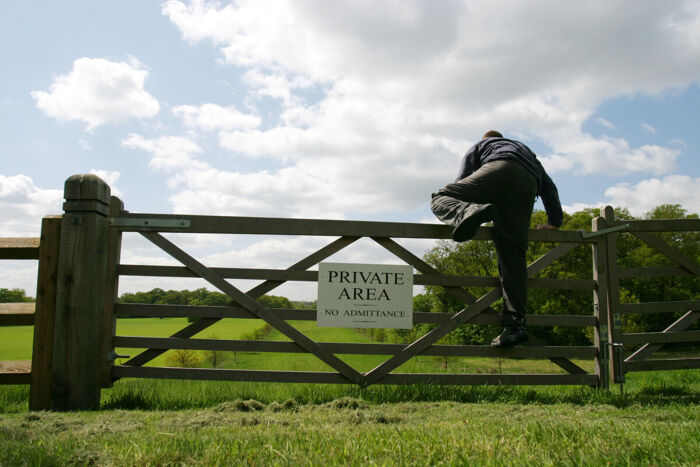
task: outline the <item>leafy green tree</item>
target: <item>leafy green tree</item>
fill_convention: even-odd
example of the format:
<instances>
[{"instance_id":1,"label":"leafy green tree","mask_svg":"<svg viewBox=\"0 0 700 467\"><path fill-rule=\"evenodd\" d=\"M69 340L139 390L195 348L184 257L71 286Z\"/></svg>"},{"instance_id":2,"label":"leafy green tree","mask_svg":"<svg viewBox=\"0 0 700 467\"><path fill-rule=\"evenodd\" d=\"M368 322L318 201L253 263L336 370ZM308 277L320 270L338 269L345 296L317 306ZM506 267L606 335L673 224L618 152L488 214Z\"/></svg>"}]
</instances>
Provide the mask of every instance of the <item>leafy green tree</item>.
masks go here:
<instances>
[{"instance_id":1,"label":"leafy green tree","mask_svg":"<svg viewBox=\"0 0 700 467\"><path fill-rule=\"evenodd\" d=\"M294 307L291 301L285 297L280 296L268 295L264 295L259 297L257 301L261 304L267 308L278 308L293 309Z\"/></svg>"},{"instance_id":2,"label":"leafy green tree","mask_svg":"<svg viewBox=\"0 0 700 467\"><path fill-rule=\"evenodd\" d=\"M215 350L205 350L201 352L203 361L213 368L221 367L224 362L227 358L227 353L223 351ZM216 334L212 334L207 337L209 339L219 339L219 336Z\"/></svg>"},{"instance_id":3,"label":"leafy green tree","mask_svg":"<svg viewBox=\"0 0 700 467\"><path fill-rule=\"evenodd\" d=\"M4 288L0 288L0 303L7 303L30 302L36 301L31 297L26 296L25 290L17 288L11 289Z\"/></svg>"},{"instance_id":4,"label":"leafy green tree","mask_svg":"<svg viewBox=\"0 0 700 467\"><path fill-rule=\"evenodd\" d=\"M172 367L189 368L196 368L200 365L201 361L195 350L176 349L169 352L166 357L166 364Z\"/></svg>"}]
</instances>

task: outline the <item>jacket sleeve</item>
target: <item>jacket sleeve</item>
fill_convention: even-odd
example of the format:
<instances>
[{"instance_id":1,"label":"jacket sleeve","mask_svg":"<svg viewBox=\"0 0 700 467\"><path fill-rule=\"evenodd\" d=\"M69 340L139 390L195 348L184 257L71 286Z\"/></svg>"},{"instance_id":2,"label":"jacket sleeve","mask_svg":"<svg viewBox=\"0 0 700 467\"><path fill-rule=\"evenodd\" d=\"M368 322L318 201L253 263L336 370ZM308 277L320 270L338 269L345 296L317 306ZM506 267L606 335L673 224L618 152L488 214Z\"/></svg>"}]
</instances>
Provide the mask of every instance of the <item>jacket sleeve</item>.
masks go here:
<instances>
[{"instance_id":1,"label":"jacket sleeve","mask_svg":"<svg viewBox=\"0 0 700 467\"><path fill-rule=\"evenodd\" d=\"M466 152L461 163L458 175L455 181L457 182L470 175L477 170L480 166L480 162L479 158L477 145L474 145Z\"/></svg>"},{"instance_id":2,"label":"jacket sleeve","mask_svg":"<svg viewBox=\"0 0 700 467\"><path fill-rule=\"evenodd\" d=\"M556 186L552 180L542 168L542 176L540 190L539 194L543 202L548 219L548 223L556 227L561 227L563 220L563 213Z\"/></svg>"}]
</instances>

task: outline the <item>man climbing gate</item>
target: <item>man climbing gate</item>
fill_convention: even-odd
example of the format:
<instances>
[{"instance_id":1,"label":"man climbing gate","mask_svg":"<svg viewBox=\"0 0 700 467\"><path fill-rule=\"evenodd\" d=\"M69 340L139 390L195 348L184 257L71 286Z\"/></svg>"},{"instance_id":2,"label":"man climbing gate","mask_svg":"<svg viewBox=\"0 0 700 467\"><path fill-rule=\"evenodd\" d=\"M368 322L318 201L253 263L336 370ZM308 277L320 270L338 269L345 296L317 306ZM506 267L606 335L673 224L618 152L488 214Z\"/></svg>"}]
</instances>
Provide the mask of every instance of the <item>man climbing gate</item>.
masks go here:
<instances>
[{"instance_id":1,"label":"man climbing gate","mask_svg":"<svg viewBox=\"0 0 700 467\"><path fill-rule=\"evenodd\" d=\"M526 253L528 245L528 230L536 196L542 199L549 222L537 228L544 229L558 229L562 223L562 210L556 186L532 151L524 143L505 138L498 132L493 130L486 133L481 141L469 148L462 161L457 179L432 195L431 210L442 222L453 227L452 238L459 243L472 239L481 223L493 221L493 239L498 259L499 276L503 291L503 332L491 342L491 346L506 347L521 344L528 340L525 324L527 300L527 274Z\"/></svg>"}]
</instances>

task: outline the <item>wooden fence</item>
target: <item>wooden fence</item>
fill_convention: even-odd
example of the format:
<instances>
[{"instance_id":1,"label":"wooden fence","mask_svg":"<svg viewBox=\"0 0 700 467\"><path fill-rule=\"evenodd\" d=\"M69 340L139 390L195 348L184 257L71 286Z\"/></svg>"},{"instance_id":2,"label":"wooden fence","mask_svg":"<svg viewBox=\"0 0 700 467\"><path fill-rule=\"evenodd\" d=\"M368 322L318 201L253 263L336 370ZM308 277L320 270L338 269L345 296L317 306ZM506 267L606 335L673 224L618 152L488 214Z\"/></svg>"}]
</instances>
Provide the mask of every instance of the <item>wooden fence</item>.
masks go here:
<instances>
[{"instance_id":1,"label":"wooden fence","mask_svg":"<svg viewBox=\"0 0 700 467\"><path fill-rule=\"evenodd\" d=\"M551 346L534 337L526 346L505 349L470 345L438 345L438 341L463 324L500 324L500 314L490 307L502 294L496 277L444 276L400 244L401 239L450 239L450 228L442 225L376 222L127 213L119 199L110 196L109 187L95 175L77 175L66 180L64 216L46 218L37 252L26 256L40 258L35 327L35 340L32 373L18 377L1 376L0 382L32 383L31 409L51 408L57 410L97 408L101 390L122 377L274 382L302 382L368 385L379 384L503 384L536 385L568 384L607 387L610 380L620 383L626 371L656 368L659 363L638 363L663 343L700 339L696 331L681 332L697 318L698 301L668 304L643 304L644 310L673 311L686 307L691 314L660 334L622 335L619 314L632 311L619 301L619 279L630 273L616 270L615 237L628 230L679 262L683 273L698 275L698 265L655 240L647 231L672 229L699 230L697 221L616 222L609 207L593 223L591 232L563 231L531 231L529 240L557 245L528 266L529 287L536 288L592 291L594 309L568 315L528 315L528 325L590 327L595 338L592 346ZM288 320L316 320L316 311L265 308L256 299L288 281L317 282L318 272L309 269L366 236L415 269L413 284L441 286L465 304L459 313L414 313L414 323L433 323L435 327L411 344L349 343L315 342L289 324ZM280 235L336 237L331 242L284 269L208 267L161 234L165 232L230 235ZM306 353L315 356L335 371L322 372L150 367L143 366L170 349L214 350L218 351ZM231 298L230 304L222 307L131 304L116 304L120 276L199 277ZM564 371L556 374L496 374L398 373L394 370L417 355L548 359ZM285 342L191 338L222 319L261 319L292 340ZM196 320L168 338L116 336L116 318L125 317L192 317ZM122 233L137 232L179 262L183 266L132 265L119 263ZM563 279L538 278L538 273L581 244L592 247L593 278ZM360 372L336 356L345 354L384 355L387 359L369 372ZM145 349L123 364L115 365L115 347ZM639 353L622 362L618 344L645 343ZM227 279L255 279L263 282L245 292L232 285ZM13 312L4 324L29 324L29 319ZM696 360L668 364L668 368L698 368ZM490 240L491 228L481 227L474 240ZM585 370L571 360L584 358L592 362L592 373ZM468 287L485 287L491 290L480 298L471 294ZM4 258L21 250L1 248Z\"/></svg>"},{"instance_id":2,"label":"wooden fence","mask_svg":"<svg viewBox=\"0 0 700 467\"><path fill-rule=\"evenodd\" d=\"M50 409L51 373L54 338L54 326L57 284L57 278L61 216L48 216L41 220L41 238L0 238L0 259L27 260L39 260L37 279L36 303L0 303L0 326L19 326L34 325L32 361L19 371L0 371L0 384L30 384L30 409L35 410Z\"/></svg>"}]
</instances>

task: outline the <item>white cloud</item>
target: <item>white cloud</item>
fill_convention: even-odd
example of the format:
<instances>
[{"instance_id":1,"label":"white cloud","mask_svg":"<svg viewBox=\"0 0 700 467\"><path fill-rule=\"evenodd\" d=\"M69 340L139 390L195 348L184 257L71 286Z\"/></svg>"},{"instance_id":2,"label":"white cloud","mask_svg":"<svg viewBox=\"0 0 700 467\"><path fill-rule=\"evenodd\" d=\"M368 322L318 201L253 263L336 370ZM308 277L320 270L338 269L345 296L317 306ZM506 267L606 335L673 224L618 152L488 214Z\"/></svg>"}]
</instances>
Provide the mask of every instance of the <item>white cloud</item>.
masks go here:
<instances>
[{"instance_id":1,"label":"white cloud","mask_svg":"<svg viewBox=\"0 0 700 467\"><path fill-rule=\"evenodd\" d=\"M153 139L149 139L137 134L132 134L122 141L122 145L129 148L141 149L151 153L151 158L148 166L154 169L163 169L168 170L177 169L181 169L195 165L199 167L205 167L203 163L195 160L193 156L202 152L198 144L186 137L172 136L164 136Z\"/></svg>"},{"instance_id":2,"label":"white cloud","mask_svg":"<svg viewBox=\"0 0 700 467\"><path fill-rule=\"evenodd\" d=\"M109 171L103 170L91 169L90 173L96 175L108 184L111 190L111 195L116 196L121 196L122 192L116 186L116 182L120 177L120 173L117 171Z\"/></svg>"},{"instance_id":3,"label":"white cloud","mask_svg":"<svg viewBox=\"0 0 700 467\"><path fill-rule=\"evenodd\" d=\"M535 7L529 3L444 1L434 5L419 1L387 2L242 1L228 4L198 0L188 3L172 0L163 3L163 12L190 42L211 41L221 52L222 60L246 70L243 81L255 97L272 96L285 104L279 126L263 130L255 128L222 133L220 146L246 156L272 156L289 162L312 157L351 158L359 173L371 173L377 160L386 172L398 176L394 163L398 153L410 168L424 166L426 161L447 162L446 151L464 152L467 142L493 127L518 137L538 139L553 148L554 155L547 158L553 169L583 173L670 172L679 152L662 146L644 145L632 148L625 139L594 138L580 129L602 101L612 96L659 92L671 86L683 86L698 79L700 43L691 41L698 12L684 3L652 3L642 10L633 2L585 2L573 6L554 1L539 1ZM454 167L438 172L431 168L419 172L423 185L436 185L451 178ZM413 149L429 137L440 141L440 148L433 154ZM305 97L310 88L321 95L308 105ZM598 120L601 125L615 128L610 122ZM659 66L648 67L650 60Z\"/></svg>"},{"instance_id":4,"label":"white cloud","mask_svg":"<svg viewBox=\"0 0 700 467\"><path fill-rule=\"evenodd\" d=\"M698 194L700 190L700 178L694 178L684 175L670 175L661 179L655 178L644 180L636 184L622 183L607 189L604 194L611 201L607 204L627 207L633 215L641 216L660 204L680 204L691 213L700 213L700 198Z\"/></svg>"},{"instance_id":5,"label":"white cloud","mask_svg":"<svg viewBox=\"0 0 700 467\"><path fill-rule=\"evenodd\" d=\"M12 237L17 236L39 236L42 216L52 214L62 214L63 191L56 189L43 189L36 186L30 177L23 175L5 176L0 174L0 210L3 214L0 220L0 236Z\"/></svg>"},{"instance_id":6,"label":"white cloud","mask_svg":"<svg viewBox=\"0 0 700 467\"><path fill-rule=\"evenodd\" d=\"M597 117L596 122L605 127L612 130L616 130L617 129L615 125L609 121L603 118L598 118Z\"/></svg>"},{"instance_id":7,"label":"white cloud","mask_svg":"<svg viewBox=\"0 0 700 467\"><path fill-rule=\"evenodd\" d=\"M172 109L173 114L182 118L185 124L189 127L201 129L206 131L219 130L252 129L261 125L261 119L257 116L243 113L232 107L223 107L210 103L199 106L195 106L187 105L177 106Z\"/></svg>"},{"instance_id":8,"label":"white cloud","mask_svg":"<svg viewBox=\"0 0 700 467\"><path fill-rule=\"evenodd\" d=\"M91 58L83 57L74 61L73 68L68 74L56 77L48 92L34 91L30 93L36 101L37 108L49 116L61 120L80 120L87 124L86 131L91 131L96 127L104 124L120 122L132 118L151 118L159 112L159 105L157 100L144 90L144 82L148 73L139 62L133 59L129 63L115 62L100 58Z\"/></svg>"},{"instance_id":9,"label":"white cloud","mask_svg":"<svg viewBox=\"0 0 700 467\"><path fill-rule=\"evenodd\" d=\"M647 123L641 123L640 125L644 131L645 131L651 134L656 134L657 132L656 128L653 126Z\"/></svg>"},{"instance_id":10,"label":"white cloud","mask_svg":"<svg viewBox=\"0 0 700 467\"><path fill-rule=\"evenodd\" d=\"M669 143L669 144L682 147L684 148L687 147L687 143L683 140L678 138L673 138Z\"/></svg>"},{"instance_id":11,"label":"white cloud","mask_svg":"<svg viewBox=\"0 0 700 467\"><path fill-rule=\"evenodd\" d=\"M588 134L577 132L570 135L564 132L553 137L550 143L556 152L557 156L548 156L542 157L544 165L550 164L553 169L565 169L574 170L582 174L604 173L610 175L619 175L640 172L650 172L656 174L662 174L672 172L676 167L676 160L680 154L680 150L656 145L644 145L637 148L631 148L625 139L619 138L604 137L597 139Z\"/></svg>"}]
</instances>

